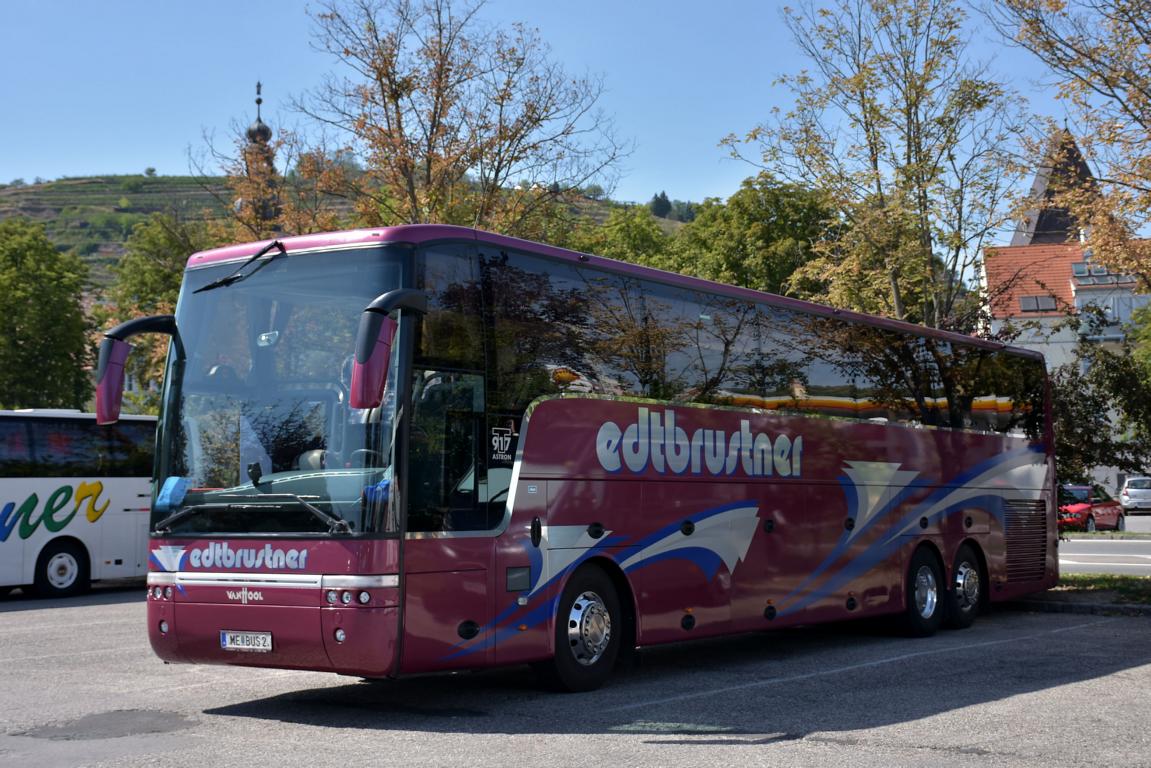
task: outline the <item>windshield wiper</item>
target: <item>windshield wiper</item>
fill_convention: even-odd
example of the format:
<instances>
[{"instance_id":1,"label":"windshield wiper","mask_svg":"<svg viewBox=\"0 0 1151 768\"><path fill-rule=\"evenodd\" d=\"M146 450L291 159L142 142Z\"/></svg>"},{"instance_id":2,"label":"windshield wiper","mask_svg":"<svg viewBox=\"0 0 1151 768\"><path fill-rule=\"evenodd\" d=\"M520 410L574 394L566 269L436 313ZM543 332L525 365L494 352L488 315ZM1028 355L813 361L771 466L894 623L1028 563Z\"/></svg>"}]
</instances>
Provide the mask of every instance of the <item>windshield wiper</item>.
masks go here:
<instances>
[{"instance_id":1,"label":"windshield wiper","mask_svg":"<svg viewBox=\"0 0 1151 768\"><path fill-rule=\"evenodd\" d=\"M280 255L286 255L286 247L278 240L274 240L261 249L242 264L232 273L209 283L197 289L193 293L203 292L233 284L253 275ZM278 249L279 253L275 254L259 263L251 272L243 272L249 265L265 256L274 249Z\"/></svg>"},{"instance_id":2,"label":"windshield wiper","mask_svg":"<svg viewBox=\"0 0 1151 768\"><path fill-rule=\"evenodd\" d=\"M352 531L350 524L345 520L327 513L295 494L281 493L261 495L257 497L258 501L253 502L251 497L239 497L234 501L223 498L213 502L188 507L157 522L153 531L157 533L170 533L172 525L193 515L204 511L219 510L233 511L246 509L261 510L283 508L285 502L302 507L312 515L328 526L328 532L332 534L343 533L349 535Z\"/></svg>"}]
</instances>

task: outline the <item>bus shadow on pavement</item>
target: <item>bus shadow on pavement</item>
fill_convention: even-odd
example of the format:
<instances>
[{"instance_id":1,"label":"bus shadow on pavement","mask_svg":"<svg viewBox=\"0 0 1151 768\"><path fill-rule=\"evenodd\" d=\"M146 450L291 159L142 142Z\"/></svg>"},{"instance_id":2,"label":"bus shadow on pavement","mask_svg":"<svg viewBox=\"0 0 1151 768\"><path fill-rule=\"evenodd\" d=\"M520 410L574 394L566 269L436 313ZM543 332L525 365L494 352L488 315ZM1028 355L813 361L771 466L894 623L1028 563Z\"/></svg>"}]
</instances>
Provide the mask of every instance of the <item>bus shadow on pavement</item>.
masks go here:
<instances>
[{"instance_id":1,"label":"bus shadow on pavement","mask_svg":"<svg viewBox=\"0 0 1151 768\"><path fill-rule=\"evenodd\" d=\"M96 584L87 594L61 598L42 598L23 588L19 588L8 594L0 597L0 614L49 608L63 608L138 603L144 604L144 579L135 579Z\"/></svg>"},{"instance_id":2,"label":"bus shadow on pavement","mask_svg":"<svg viewBox=\"0 0 1151 768\"><path fill-rule=\"evenodd\" d=\"M534 674L525 667L387 681L363 682L297 691L206 710L205 715L252 718L337 728L438 733L549 734L611 733L649 735L658 744L764 744L806 738L813 733L850 731L910 722L934 715L1102 677L1151 662L1151 652L1142 645L1148 626L1145 619L1057 616L996 611L968 631L944 632L922 641L904 638L882 622L849 623L692 642L647 650L599 691L583 694L558 694L542 690Z\"/></svg>"}]
</instances>

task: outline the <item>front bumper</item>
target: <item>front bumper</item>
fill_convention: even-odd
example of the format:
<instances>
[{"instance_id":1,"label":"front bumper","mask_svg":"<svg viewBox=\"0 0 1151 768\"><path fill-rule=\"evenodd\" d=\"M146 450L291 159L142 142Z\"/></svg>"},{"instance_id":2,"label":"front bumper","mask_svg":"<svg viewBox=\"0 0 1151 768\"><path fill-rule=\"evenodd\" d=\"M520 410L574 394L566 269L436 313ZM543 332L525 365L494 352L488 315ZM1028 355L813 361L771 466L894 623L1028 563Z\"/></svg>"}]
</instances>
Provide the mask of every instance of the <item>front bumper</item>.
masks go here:
<instances>
[{"instance_id":1,"label":"front bumper","mask_svg":"<svg viewBox=\"0 0 1151 768\"><path fill-rule=\"evenodd\" d=\"M290 586L241 585L234 579L210 581L203 574L155 573L149 575L148 628L152 649L164 661L325 671L369 677L386 677L394 674L397 630L397 588L383 585L385 577L315 577L312 582ZM225 651L220 638L223 631L271 633L271 651ZM360 602L360 593L368 594L368 602ZM352 598L345 602L343 595L347 592ZM331 592L335 594L335 602L329 602Z\"/></svg>"}]
</instances>

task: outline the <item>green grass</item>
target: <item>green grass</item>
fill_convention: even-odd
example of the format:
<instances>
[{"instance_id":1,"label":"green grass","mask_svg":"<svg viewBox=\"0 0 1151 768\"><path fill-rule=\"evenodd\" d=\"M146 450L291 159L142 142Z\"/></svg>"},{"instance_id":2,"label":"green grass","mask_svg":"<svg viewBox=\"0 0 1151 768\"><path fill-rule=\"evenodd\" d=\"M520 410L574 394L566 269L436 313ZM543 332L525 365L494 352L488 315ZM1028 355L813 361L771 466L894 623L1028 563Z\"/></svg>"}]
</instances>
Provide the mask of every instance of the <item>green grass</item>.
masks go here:
<instances>
[{"instance_id":1,"label":"green grass","mask_svg":"<svg viewBox=\"0 0 1151 768\"><path fill-rule=\"evenodd\" d=\"M1090 598L1099 602L1147 605L1151 605L1151 577L1102 574L1062 574L1058 585L1049 591L1054 595L1063 595Z\"/></svg>"}]
</instances>

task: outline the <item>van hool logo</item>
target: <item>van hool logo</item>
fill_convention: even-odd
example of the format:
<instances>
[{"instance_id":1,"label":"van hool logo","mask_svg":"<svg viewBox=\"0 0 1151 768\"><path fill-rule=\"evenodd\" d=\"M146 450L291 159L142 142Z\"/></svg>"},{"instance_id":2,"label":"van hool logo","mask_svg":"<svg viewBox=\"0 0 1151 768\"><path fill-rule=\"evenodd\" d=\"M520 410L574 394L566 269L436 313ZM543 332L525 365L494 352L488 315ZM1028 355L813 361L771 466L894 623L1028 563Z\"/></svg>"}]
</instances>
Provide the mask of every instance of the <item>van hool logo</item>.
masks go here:
<instances>
[{"instance_id":1,"label":"van hool logo","mask_svg":"<svg viewBox=\"0 0 1151 768\"><path fill-rule=\"evenodd\" d=\"M684 429L676 425L676 413L671 410L663 412L640 407L634 422L621 429L615 422L605 422L599 429L596 440L596 453L601 466L609 472L618 472L624 467L634 473L641 473L650 465L656 472L682 474L690 468L691 474L732 475L740 468L748 477L800 477L804 438L779 434L775 438L763 433L752 433L749 420L740 420L739 430L730 434L722 430L697 429L689 436Z\"/></svg>"},{"instance_id":2,"label":"van hool logo","mask_svg":"<svg viewBox=\"0 0 1151 768\"><path fill-rule=\"evenodd\" d=\"M192 548L188 555L189 562L193 568L238 568L255 569L262 568L299 570L306 568L307 549L285 549L274 548L269 544L259 547L244 547L233 549L226 543L211 543L204 548Z\"/></svg>"},{"instance_id":3,"label":"van hool logo","mask_svg":"<svg viewBox=\"0 0 1151 768\"><path fill-rule=\"evenodd\" d=\"M239 590L226 590L226 594L229 600L238 601L245 605L251 602L262 602L264 599L261 591L249 590L246 586Z\"/></svg>"}]
</instances>

